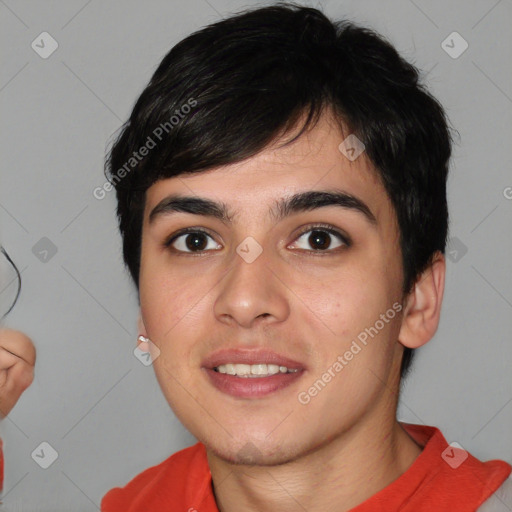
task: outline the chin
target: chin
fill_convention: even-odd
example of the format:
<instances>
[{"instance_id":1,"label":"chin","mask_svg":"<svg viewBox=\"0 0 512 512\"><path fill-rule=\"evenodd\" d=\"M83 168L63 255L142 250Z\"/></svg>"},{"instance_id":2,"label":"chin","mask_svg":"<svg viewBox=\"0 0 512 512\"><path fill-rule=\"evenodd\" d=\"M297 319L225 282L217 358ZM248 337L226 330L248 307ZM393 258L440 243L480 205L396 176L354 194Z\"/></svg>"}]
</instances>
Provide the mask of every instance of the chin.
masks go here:
<instances>
[{"instance_id":1,"label":"chin","mask_svg":"<svg viewBox=\"0 0 512 512\"><path fill-rule=\"evenodd\" d=\"M232 439L228 440L227 445L218 443L218 437L212 444L208 441L204 441L205 446L217 457L228 463L236 465L257 466L275 466L291 462L299 457L301 452L299 447L289 447L283 444L283 440L275 440L263 439L259 442L251 439L249 435L244 438L239 438L236 442Z\"/></svg>"}]
</instances>

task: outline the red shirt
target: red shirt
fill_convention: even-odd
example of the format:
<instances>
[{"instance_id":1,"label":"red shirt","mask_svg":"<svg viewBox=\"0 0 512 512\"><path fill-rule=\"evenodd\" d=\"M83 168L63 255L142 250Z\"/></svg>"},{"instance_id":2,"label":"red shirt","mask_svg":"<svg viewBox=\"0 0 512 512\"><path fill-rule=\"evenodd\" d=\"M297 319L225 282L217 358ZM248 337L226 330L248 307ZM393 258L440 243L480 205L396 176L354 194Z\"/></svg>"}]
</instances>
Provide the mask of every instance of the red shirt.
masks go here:
<instances>
[{"instance_id":1,"label":"red shirt","mask_svg":"<svg viewBox=\"0 0 512 512\"><path fill-rule=\"evenodd\" d=\"M3 445L1 437L0 439L0 493L2 492L3 488L4 464L3 453Z\"/></svg>"},{"instance_id":2,"label":"red shirt","mask_svg":"<svg viewBox=\"0 0 512 512\"><path fill-rule=\"evenodd\" d=\"M409 469L389 485L356 507L350 512L373 512L380 511L423 512L442 511L473 512L500 487L511 472L512 468L506 461L496 460L482 462L463 450L449 446L441 432L434 427L401 423L408 433L423 449ZM161 463L142 472L122 488L114 488L105 495L101 503L101 512L219 512L214 498L205 446L199 442L193 446L179 451Z\"/></svg>"}]
</instances>

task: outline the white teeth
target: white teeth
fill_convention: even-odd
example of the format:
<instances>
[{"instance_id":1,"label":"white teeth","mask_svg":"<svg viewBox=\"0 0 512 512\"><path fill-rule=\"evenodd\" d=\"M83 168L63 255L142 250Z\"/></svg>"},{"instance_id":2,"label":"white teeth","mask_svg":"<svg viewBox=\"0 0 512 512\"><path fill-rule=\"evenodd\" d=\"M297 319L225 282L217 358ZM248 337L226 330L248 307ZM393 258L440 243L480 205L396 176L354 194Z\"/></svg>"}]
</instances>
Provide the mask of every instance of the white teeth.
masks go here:
<instances>
[{"instance_id":1,"label":"white teeth","mask_svg":"<svg viewBox=\"0 0 512 512\"><path fill-rule=\"evenodd\" d=\"M242 377L256 378L258 377L272 375L279 373L286 373L297 372L297 369L289 369L285 366L281 366L273 364L256 364L252 365L244 364L234 364L228 363L219 366L215 369L219 372L224 374L235 375Z\"/></svg>"},{"instance_id":2,"label":"white teeth","mask_svg":"<svg viewBox=\"0 0 512 512\"><path fill-rule=\"evenodd\" d=\"M279 365L269 364L268 366L267 364L267 369L268 373L272 375L276 374L280 372L280 368Z\"/></svg>"},{"instance_id":3,"label":"white teeth","mask_svg":"<svg viewBox=\"0 0 512 512\"><path fill-rule=\"evenodd\" d=\"M243 376L248 375L251 373L251 368L249 365L241 364L235 364L234 366L235 374L239 376Z\"/></svg>"},{"instance_id":4,"label":"white teeth","mask_svg":"<svg viewBox=\"0 0 512 512\"><path fill-rule=\"evenodd\" d=\"M256 364L250 366L250 373L253 375L266 375L267 373L267 365L265 364Z\"/></svg>"}]
</instances>

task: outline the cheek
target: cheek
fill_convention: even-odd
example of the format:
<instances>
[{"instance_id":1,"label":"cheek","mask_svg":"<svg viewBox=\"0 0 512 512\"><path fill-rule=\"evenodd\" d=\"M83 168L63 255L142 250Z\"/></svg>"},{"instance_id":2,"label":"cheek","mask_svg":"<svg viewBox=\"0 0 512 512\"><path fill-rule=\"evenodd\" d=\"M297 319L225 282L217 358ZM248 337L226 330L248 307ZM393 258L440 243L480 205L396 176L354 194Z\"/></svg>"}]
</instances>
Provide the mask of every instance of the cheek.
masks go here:
<instances>
[{"instance_id":1,"label":"cheek","mask_svg":"<svg viewBox=\"0 0 512 512\"><path fill-rule=\"evenodd\" d=\"M144 318L153 328L153 334L167 332L182 318L186 317L188 313L201 298L201 294L205 294L205 286L204 281L197 274L193 276L179 271L179 267L173 266L163 258L155 258L145 266L141 266L140 285L140 295L141 305L144 309ZM147 330L151 328L146 324Z\"/></svg>"},{"instance_id":2,"label":"cheek","mask_svg":"<svg viewBox=\"0 0 512 512\"><path fill-rule=\"evenodd\" d=\"M309 307L317 313L330 328L333 334L343 337L355 335L360 330L372 324L379 318L379 314L384 313L389 306L389 290L383 277L378 274L378 269L351 267L342 270L336 273L335 277L324 281L321 286L309 291L308 297Z\"/></svg>"},{"instance_id":3,"label":"cheek","mask_svg":"<svg viewBox=\"0 0 512 512\"><path fill-rule=\"evenodd\" d=\"M314 312L313 320L316 325L314 338L319 365L315 369L316 378L330 369L342 378L335 379L333 389L339 386L346 390L367 381L371 371L383 377L392 362L393 352L392 348L398 335L399 324L397 311L392 306L400 307L393 297L398 297L382 264L373 265L369 261L368 264L348 267L337 273L334 279L320 279L321 286L312 287L310 283L303 290L304 301L310 310ZM338 372L332 368L340 355L343 370Z\"/></svg>"},{"instance_id":4,"label":"cheek","mask_svg":"<svg viewBox=\"0 0 512 512\"><path fill-rule=\"evenodd\" d=\"M201 318L206 304L206 290L210 289L204 286L200 279L185 279L168 272L164 273L155 271L152 276L151 271L141 275L140 286L140 298L142 314L149 338L158 346L165 361L168 366L174 367L173 361L179 361L183 362L189 359L190 345L189 340L195 340L200 339Z\"/></svg>"},{"instance_id":5,"label":"cheek","mask_svg":"<svg viewBox=\"0 0 512 512\"><path fill-rule=\"evenodd\" d=\"M207 287L200 278L183 277L175 273L155 269L151 272L147 271L141 275L140 286L141 309L148 335L158 347L160 352L153 365L158 382L169 404L175 413L187 423L198 415L198 405L193 398L196 375L189 370L194 363L194 345L204 337L204 327L201 331L207 300L207 292L212 286Z\"/></svg>"}]
</instances>

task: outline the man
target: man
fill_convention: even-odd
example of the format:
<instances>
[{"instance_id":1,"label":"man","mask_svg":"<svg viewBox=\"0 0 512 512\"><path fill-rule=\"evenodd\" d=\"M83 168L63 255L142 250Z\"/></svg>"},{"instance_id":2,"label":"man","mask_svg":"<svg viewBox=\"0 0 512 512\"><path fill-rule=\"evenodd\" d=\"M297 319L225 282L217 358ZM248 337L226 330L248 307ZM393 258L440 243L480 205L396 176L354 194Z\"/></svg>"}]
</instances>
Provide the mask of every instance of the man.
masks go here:
<instances>
[{"instance_id":1,"label":"man","mask_svg":"<svg viewBox=\"0 0 512 512\"><path fill-rule=\"evenodd\" d=\"M477 510L502 487L512 468L504 461L481 462L462 450L449 447L440 431L432 427L401 424L395 419L400 381L409 368L413 351L433 338L439 322L445 275L444 254L448 224L445 186L452 143L442 107L418 82L418 71L399 56L392 46L373 32L348 23L332 23L318 10L285 4L245 12L209 26L183 40L163 59L110 152L106 167L116 189L124 258L140 295L140 348L150 352L159 384L173 411L199 442L138 475L123 488L112 489L102 500L102 511L270 511Z\"/></svg>"}]
</instances>

